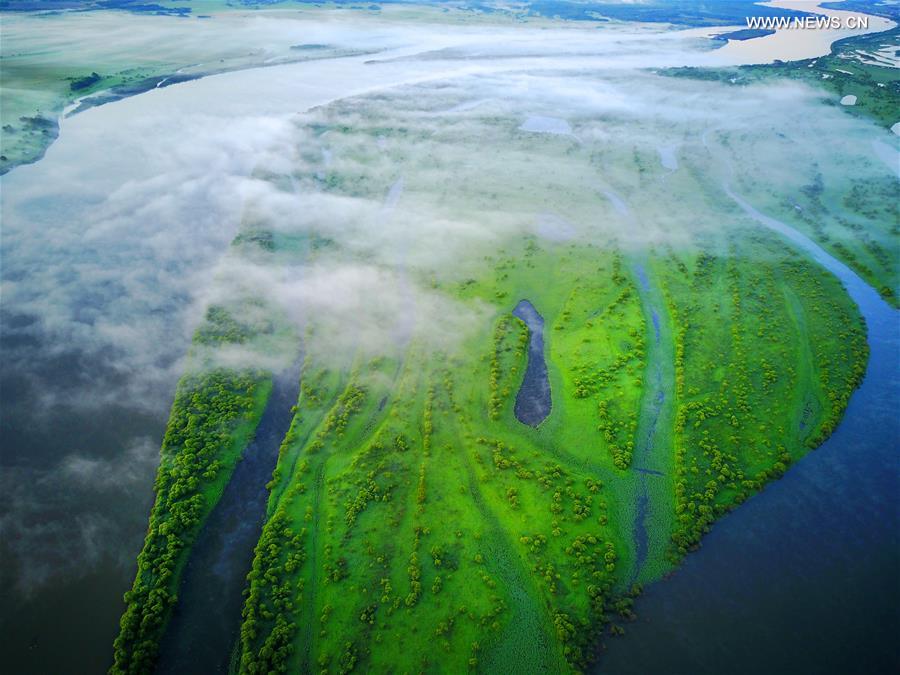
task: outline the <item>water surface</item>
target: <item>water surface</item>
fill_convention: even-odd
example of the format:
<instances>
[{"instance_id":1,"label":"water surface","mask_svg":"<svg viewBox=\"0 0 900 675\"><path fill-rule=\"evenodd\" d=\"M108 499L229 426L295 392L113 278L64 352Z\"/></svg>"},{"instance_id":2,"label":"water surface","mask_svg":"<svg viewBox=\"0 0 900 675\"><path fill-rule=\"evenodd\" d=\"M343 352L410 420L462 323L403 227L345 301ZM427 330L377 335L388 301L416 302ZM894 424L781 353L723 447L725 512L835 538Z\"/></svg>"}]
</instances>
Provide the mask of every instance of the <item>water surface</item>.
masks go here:
<instances>
[{"instance_id":1,"label":"water surface","mask_svg":"<svg viewBox=\"0 0 900 675\"><path fill-rule=\"evenodd\" d=\"M550 385L544 353L544 341L543 337L544 319L528 300L521 300L512 313L525 322L529 330L528 362L526 372L521 386L516 396L515 409L516 418L521 422L530 426L536 427L549 415L552 406Z\"/></svg>"},{"instance_id":2,"label":"water surface","mask_svg":"<svg viewBox=\"0 0 900 675\"><path fill-rule=\"evenodd\" d=\"M844 10L824 9L814 0L772 0L764 4L775 7L806 12L829 17L838 17L841 21L841 29L777 29L769 35L748 40L731 40L722 48L713 52L712 60L721 60L722 64L731 63L751 64L756 63L772 63L777 60L788 61L815 58L829 53L834 42L850 37L889 30L896 24L885 18ZM868 29L847 29L847 20L852 17L855 21L868 18Z\"/></svg>"}]
</instances>

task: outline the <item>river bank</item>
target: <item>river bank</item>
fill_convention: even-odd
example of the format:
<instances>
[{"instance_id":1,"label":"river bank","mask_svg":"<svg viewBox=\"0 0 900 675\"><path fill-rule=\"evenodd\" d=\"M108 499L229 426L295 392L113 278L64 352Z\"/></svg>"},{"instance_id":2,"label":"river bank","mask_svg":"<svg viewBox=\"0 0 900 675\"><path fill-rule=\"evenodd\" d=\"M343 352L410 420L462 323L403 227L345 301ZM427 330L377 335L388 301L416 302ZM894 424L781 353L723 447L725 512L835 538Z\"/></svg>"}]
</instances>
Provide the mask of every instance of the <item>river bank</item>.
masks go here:
<instances>
[{"instance_id":1,"label":"river bank","mask_svg":"<svg viewBox=\"0 0 900 675\"><path fill-rule=\"evenodd\" d=\"M762 4L772 7L805 12L835 20L839 26L820 29L811 29L776 28L772 33L751 39L733 39L714 53L712 66L722 66L733 65L737 62L747 65L804 60L828 55L835 43L843 39L887 31L896 26L895 22L881 16L852 11L823 8L824 3L813 0L772 0ZM748 27L740 26L736 30Z\"/></svg>"},{"instance_id":2,"label":"river bank","mask_svg":"<svg viewBox=\"0 0 900 675\"><path fill-rule=\"evenodd\" d=\"M68 115L179 84L230 73L367 55L387 60L398 56L374 46L364 26L392 34L395 49L410 41L411 35L397 25L401 10L387 6L354 13L353 19L363 23L346 33L323 27L331 21L328 11L240 10L222 11L194 18L123 14L112 11L91 11L76 15L67 12L65 21L77 21L92 35L90 42L71 45L78 58L52 51L60 46L53 41L43 52L44 71L37 80L31 71L19 71L18 60L34 46L30 43L51 37L60 29L53 14L8 13L4 50L4 81L0 91L5 111L2 135L4 152L0 159L0 176L19 166L39 161L56 139L63 119ZM693 65L717 67L791 61L826 55L836 40L888 30L895 24L883 17L829 9L798 0L781 0L765 4L775 8L857 19L867 17L870 27L864 30L777 30L766 36L746 39L742 26L691 29L673 32L672 36L688 42L704 38L722 39L729 32L740 34L721 48L709 51ZM472 31L467 18L452 14L440 18L456 28L438 42L423 43L418 49L427 53L472 42ZM595 22L585 20L561 21L532 17L528 23L577 33ZM106 36L122 32L126 17L139 22L143 29L128 36L130 50L111 45ZM482 22L504 29L515 19L498 12L480 17ZM437 18L426 8L418 8L409 16L428 25ZM637 34L654 25L634 23ZM678 65L650 62L645 66ZM307 42L311 33L317 35L316 42ZM159 52L160 43L170 50ZM191 31L206 37L200 41Z\"/></svg>"},{"instance_id":3,"label":"river bank","mask_svg":"<svg viewBox=\"0 0 900 675\"><path fill-rule=\"evenodd\" d=\"M635 343L652 335L653 311L642 325L638 289L608 260L598 269L598 249L575 249L585 238L605 251L641 249L655 242L680 244L718 235L735 216L690 181L706 168L693 151L697 114L744 131L774 129L810 148L792 117L834 121L834 114L787 88L767 100L764 87L747 88L739 101L727 86L689 85L641 71L647 65L702 61L706 51L664 31L590 34L594 52L568 54L574 34L546 31L511 55L474 44L469 52L423 56L420 39L380 61L355 57L219 75L159 89L86 111L64 121L63 134L44 160L4 176L4 302L12 309L34 312L50 338L11 360L21 372L39 356L52 364L58 344L87 343L97 353L77 358L78 377L60 378L51 366L30 412L19 414L18 462L34 461L36 475L17 471L13 498L71 493L94 476L94 491L119 489L121 465L84 456L120 457L129 445L130 413L93 417L112 398L139 406L144 386L177 373L199 306L209 298L210 268L232 241L247 203L261 219L243 246L296 253L296 233L312 231L319 262L358 266L363 259L388 270L409 265L409 290L423 311L472 280L479 301L507 310L517 298L529 297L547 316L546 347L567 346L549 362L556 406L537 430L506 417L523 439L510 441L531 470L546 471L544 457L572 467L578 505L592 504L579 532L603 526L604 547L596 563L619 552L615 575L628 568L627 543L632 524L616 511L621 491L606 473L599 494L587 493L582 474L612 467L605 446L583 441L597 438L598 402L586 397L564 443L553 418L567 411L562 367L579 366L583 385L590 387L597 354L626 358L601 397L629 402L610 415L616 456L627 468L631 418L643 380ZM104 621L103 630L83 621L82 608L98 606L106 617L118 609L146 524L146 504L117 496L113 507L98 511L102 517L139 520L123 538L110 537L80 512L64 538L76 531L79 553L114 546L122 561L103 577L102 593L75 580L64 600L77 627L47 623L46 601L27 604L14 620L28 627L11 660L19 672L63 670L72 652L58 636L78 631L84 660L102 671L116 617ZM354 298L389 300L405 275L363 276L364 288L323 282L317 313L344 306L342 332L366 336L375 321L360 321ZM510 473L504 489L484 492L517 534L549 532L551 491L534 490L535 498L506 493L507 486L527 493L533 486ZM106 444L46 446L36 430L74 429L47 401L78 399L79 437L95 439L91 426L110 427ZM531 214L560 212L566 240L537 239L541 267L534 270L516 245L535 234ZM441 473L446 454L433 463L424 485L434 508L431 523L454 527L439 496L457 487ZM521 121L535 115L568 120L585 143L579 147L566 136L518 132ZM369 206L379 210L391 179L405 175L403 196L390 219L366 220ZM480 452L479 471L494 466L494 452L468 438L445 435L434 447ZM117 370L130 387L95 394L92 378L99 365ZM22 545L16 553L35 571L57 562L59 556ZM606 205L596 192L597 170L604 171L621 197ZM453 258L453 272L427 285L422 267ZM783 142L762 140L756 147L764 160L794 170L789 161L772 162ZM459 575L448 581L439 600L481 585ZM357 631L362 623L349 593L329 596L346 602L346 625ZM322 475L322 501L342 523L344 495L330 502ZM404 426L404 445L414 447L425 416ZM340 98L378 91L320 112L297 113ZM406 587L405 563L410 550L399 550L396 586ZM433 563L427 559L423 603L431 606ZM367 431L345 446L348 461L369 439ZM616 221L616 214L629 209L642 214L639 225ZM539 562L566 562L557 538L547 537L556 550ZM310 547L312 565L330 561L324 545ZM149 492L153 471L127 468ZM433 115L467 101L490 101L449 115ZM591 328L562 315L572 309L581 320L605 316ZM570 81L574 67L609 67ZM660 163L659 147L677 148L669 167ZM324 265L292 264L298 279ZM298 315L308 296L297 293L288 308ZM288 290L282 278L264 288L274 296ZM451 369L472 371L475 350ZM575 504L558 478L567 518ZM405 344L413 323L399 326L393 336ZM503 286L509 273L529 281L526 286ZM427 463L415 463L394 474L413 476ZM489 407L462 401L473 418ZM369 405L383 407L388 396L379 389ZM495 90L515 94L512 100L486 97ZM413 418L416 408L405 403L394 409ZM536 438L544 454L522 452ZM453 327L435 321L433 332L455 332ZM864 166L839 151L843 166ZM150 457L158 457L158 439L149 438ZM488 373L471 390L487 392ZM373 540L401 541L394 530ZM436 174L434 157L452 162ZM741 117L741 105L765 121ZM484 267L496 272L496 283L485 281ZM470 547L460 559L465 566L476 552ZM536 80L528 69L555 73ZM363 515L379 528L389 520ZM461 514L472 505L457 496ZM577 595L552 592L551 601ZM781 106L781 120L765 113ZM461 540L450 528L443 540ZM90 570L90 560L70 563Z\"/></svg>"}]
</instances>

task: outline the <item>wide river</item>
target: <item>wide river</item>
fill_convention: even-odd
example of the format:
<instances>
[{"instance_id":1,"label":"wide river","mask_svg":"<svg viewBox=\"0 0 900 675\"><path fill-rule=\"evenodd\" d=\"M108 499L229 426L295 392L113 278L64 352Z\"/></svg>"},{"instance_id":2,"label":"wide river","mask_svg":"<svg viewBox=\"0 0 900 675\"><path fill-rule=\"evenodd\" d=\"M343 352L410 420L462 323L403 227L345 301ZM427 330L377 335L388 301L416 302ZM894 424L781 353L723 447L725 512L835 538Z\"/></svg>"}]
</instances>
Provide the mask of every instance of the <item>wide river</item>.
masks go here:
<instances>
[{"instance_id":1,"label":"wide river","mask_svg":"<svg viewBox=\"0 0 900 675\"><path fill-rule=\"evenodd\" d=\"M560 49L503 59L417 60L419 51L480 42L491 37L469 29L456 38L435 30L417 43L377 55L229 73L160 89L87 111L63 121L60 136L41 161L2 176L3 385L0 389L5 424L3 519L20 519L3 545L3 592L8 598L1 638L11 672L102 672L109 664L117 622L146 526L155 464L168 406L196 320L195 307L238 226L243 200L253 197L253 184L246 180L261 160L276 162L290 140L293 114L344 97L408 83L509 70L656 67L716 63L692 31L615 28L605 31L543 31L537 44L560 43ZM719 524L673 578L649 588L637 606L640 621L612 645L601 666L610 672L769 670L768 665L821 666L850 651L870 671L883 669L897 624L897 462L897 316L844 267L807 246L821 263L839 275L869 321L872 357L866 379L832 439ZM732 63L754 62L751 56L734 56ZM841 641L852 641L858 648L840 650Z\"/></svg>"}]
</instances>

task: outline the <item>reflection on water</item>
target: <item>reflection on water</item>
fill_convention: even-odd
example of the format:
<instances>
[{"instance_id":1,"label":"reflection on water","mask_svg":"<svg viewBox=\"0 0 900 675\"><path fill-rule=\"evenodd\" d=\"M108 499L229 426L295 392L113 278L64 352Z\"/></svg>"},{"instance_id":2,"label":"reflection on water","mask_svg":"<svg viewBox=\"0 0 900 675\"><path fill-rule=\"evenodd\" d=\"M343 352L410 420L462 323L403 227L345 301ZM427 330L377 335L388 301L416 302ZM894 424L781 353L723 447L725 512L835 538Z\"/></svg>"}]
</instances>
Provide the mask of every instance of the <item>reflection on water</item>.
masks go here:
<instances>
[{"instance_id":1,"label":"reflection on water","mask_svg":"<svg viewBox=\"0 0 900 675\"><path fill-rule=\"evenodd\" d=\"M463 84L472 90L455 112L476 111L499 91L511 95L522 71L547 73L515 104L515 121L539 110L575 124L588 111L626 110L640 118L656 106L647 85L624 96L611 87L563 83L575 71L610 72L638 68L708 64L723 56L691 32L614 23L591 28L414 26L397 40L378 31L383 46L406 45L378 55L237 72L162 88L63 120L60 137L42 161L2 176L2 379L3 444L0 501L1 594L6 602L0 642L13 672L65 672L75 668L101 673L108 665L125 589L129 588L152 497L153 474L168 407L190 341L192 306L204 297L215 264L237 231L243 199L258 194L253 168L288 161L296 137L292 115L316 105L381 88L477 75ZM426 60L417 55L444 45L458 45L462 58ZM707 110L728 116L727 101L707 89ZM629 212L622 198L609 189L606 193L619 213ZM538 233L548 238L566 235L558 222ZM502 86L479 77L515 72ZM560 138L529 134L528 142L555 144ZM535 415L538 424L551 409L548 387L544 412ZM353 22L350 11L335 26ZM632 136L617 139L630 149ZM394 147L382 135L378 145ZM72 39L84 37L73 27Z\"/></svg>"}]
</instances>

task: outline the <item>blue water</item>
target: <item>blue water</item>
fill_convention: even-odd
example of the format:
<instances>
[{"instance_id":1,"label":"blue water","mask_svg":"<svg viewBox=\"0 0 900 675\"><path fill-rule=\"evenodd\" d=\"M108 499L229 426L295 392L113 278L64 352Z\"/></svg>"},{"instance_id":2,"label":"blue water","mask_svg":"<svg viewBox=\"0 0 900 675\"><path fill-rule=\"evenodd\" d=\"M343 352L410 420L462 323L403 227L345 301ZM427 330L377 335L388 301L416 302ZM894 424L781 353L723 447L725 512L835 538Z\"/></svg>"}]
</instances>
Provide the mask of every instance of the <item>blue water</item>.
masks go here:
<instances>
[{"instance_id":1,"label":"blue water","mask_svg":"<svg viewBox=\"0 0 900 675\"><path fill-rule=\"evenodd\" d=\"M543 330L544 326L543 318L528 300L521 300L515 308L512 314L525 322L529 330L528 362L523 382L516 396L515 409L516 418L522 423L536 427L549 415L552 406L550 386L544 352Z\"/></svg>"},{"instance_id":2,"label":"blue water","mask_svg":"<svg viewBox=\"0 0 900 675\"><path fill-rule=\"evenodd\" d=\"M898 641L900 634L900 460L898 456L900 385L900 315L852 271L794 229L760 213L726 188L729 195L751 218L791 240L839 278L866 318L871 355L864 382L852 397L841 424L828 441L793 466L782 479L771 484L715 525L698 552L690 554L671 578L650 586L636 604L637 622L628 626L626 637L612 640L599 664L599 672L618 674L688 673L692 674L789 673L900 673Z\"/></svg>"}]
</instances>

